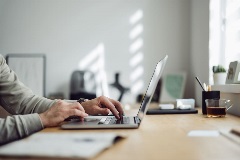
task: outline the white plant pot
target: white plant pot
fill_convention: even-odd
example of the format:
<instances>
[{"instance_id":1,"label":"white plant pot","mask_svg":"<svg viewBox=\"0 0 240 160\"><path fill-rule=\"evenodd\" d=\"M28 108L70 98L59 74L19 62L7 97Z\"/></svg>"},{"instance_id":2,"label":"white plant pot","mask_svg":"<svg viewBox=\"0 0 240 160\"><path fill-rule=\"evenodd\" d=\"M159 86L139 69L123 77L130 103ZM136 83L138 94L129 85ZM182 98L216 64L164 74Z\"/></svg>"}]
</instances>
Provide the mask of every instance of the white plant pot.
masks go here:
<instances>
[{"instance_id":1,"label":"white plant pot","mask_svg":"<svg viewBox=\"0 0 240 160\"><path fill-rule=\"evenodd\" d=\"M220 85L225 84L227 75L227 73L214 73L213 76L215 86L216 85Z\"/></svg>"}]
</instances>

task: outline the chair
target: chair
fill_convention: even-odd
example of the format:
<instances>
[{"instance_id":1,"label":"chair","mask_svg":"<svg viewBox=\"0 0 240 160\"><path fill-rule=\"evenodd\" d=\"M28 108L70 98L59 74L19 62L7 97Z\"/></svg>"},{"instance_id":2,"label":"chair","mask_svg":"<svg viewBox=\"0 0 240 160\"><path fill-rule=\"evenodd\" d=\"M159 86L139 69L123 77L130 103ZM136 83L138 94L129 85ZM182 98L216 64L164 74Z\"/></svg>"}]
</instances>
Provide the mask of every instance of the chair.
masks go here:
<instances>
[{"instance_id":1,"label":"chair","mask_svg":"<svg viewBox=\"0 0 240 160\"><path fill-rule=\"evenodd\" d=\"M80 98L91 99L97 98L96 97L96 82L94 73L90 71L84 70L77 70L73 72L71 76L70 89L70 99L72 100L76 100Z\"/></svg>"}]
</instances>

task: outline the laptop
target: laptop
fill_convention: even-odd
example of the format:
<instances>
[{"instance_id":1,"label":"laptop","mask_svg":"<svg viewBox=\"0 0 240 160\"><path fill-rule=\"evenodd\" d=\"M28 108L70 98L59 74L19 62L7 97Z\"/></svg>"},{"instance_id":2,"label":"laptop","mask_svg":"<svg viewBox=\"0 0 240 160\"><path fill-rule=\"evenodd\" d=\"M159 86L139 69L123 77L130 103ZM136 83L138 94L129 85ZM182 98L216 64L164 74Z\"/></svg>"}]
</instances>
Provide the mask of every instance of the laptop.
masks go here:
<instances>
[{"instance_id":1,"label":"laptop","mask_svg":"<svg viewBox=\"0 0 240 160\"><path fill-rule=\"evenodd\" d=\"M63 129L79 129L108 128L112 128L110 129L117 128L138 128L140 125L147 111L148 107L150 103L155 90L158 82L161 76L166 63L168 58L167 54L163 59L158 62L156 66L148 86L140 106L139 105L139 110L136 116L123 116L122 120L118 120L113 116L89 116L85 118L84 117L84 121L76 120L69 121L61 125L62 130Z\"/></svg>"}]
</instances>

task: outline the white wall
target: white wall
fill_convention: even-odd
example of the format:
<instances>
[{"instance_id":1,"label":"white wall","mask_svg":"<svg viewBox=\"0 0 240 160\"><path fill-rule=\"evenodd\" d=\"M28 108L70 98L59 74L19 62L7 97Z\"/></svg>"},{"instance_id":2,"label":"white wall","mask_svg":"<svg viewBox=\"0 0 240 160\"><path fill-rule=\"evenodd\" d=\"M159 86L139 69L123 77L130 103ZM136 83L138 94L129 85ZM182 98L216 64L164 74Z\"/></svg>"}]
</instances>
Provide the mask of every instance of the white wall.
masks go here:
<instances>
[{"instance_id":1,"label":"white wall","mask_svg":"<svg viewBox=\"0 0 240 160\"><path fill-rule=\"evenodd\" d=\"M191 11L192 14L191 19L191 28L192 32L191 39L191 62L193 62L189 65L192 66L191 69L193 76L198 76L202 83L204 82L208 84L209 84L209 76L208 78L209 70L209 0L192 0ZM198 106L201 106L202 89L195 79L194 87L192 87L195 88L195 95Z\"/></svg>"},{"instance_id":2,"label":"white wall","mask_svg":"<svg viewBox=\"0 0 240 160\"><path fill-rule=\"evenodd\" d=\"M186 70L188 74L187 84L191 87L187 87L186 98L194 98L195 73L205 81L207 77L203 77L203 72L198 66L206 63L205 59L208 49L205 41L207 37L206 28L208 23L206 18L208 9L206 6L207 0L201 1L193 0L192 5L190 0L100 0L30 0L0 0L0 53L4 55L8 53L45 53L47 56L47 69L46 90L47 94L54 92L63 92L68 99L70 78L72 71L78 68L78 63L100 44L104 44L105 58L105 65L108 81L113 83L114 73L118 71L121 73L120 80L125 86L131 86L130 79L131 74L134 69L129 66L129 62L133 55L129 53L129 47L136 39L130 40L128 36L133 27L129 22L129 18L140 8L143 12L143 18L138 22L143 25L144 29L139 37L143 39L143 45L140 49L144 55L144 60L142 64L144 68L144 76L140 77L144 80L144 89L145 89L157 61L166 54L170 56L165 72ZM132 101L131 95L129 98L125 97L125 101ZM199 24L205 26L200 28Z\"/></svg>"}]
</instances>

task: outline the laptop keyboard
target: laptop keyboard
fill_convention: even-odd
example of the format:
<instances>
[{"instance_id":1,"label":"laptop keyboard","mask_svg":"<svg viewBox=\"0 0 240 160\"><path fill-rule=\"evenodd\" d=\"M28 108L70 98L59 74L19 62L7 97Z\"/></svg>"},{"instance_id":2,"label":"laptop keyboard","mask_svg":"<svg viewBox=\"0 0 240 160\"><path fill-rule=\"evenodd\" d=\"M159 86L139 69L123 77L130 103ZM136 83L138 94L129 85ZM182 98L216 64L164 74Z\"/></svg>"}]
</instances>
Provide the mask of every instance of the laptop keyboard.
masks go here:
<instances>
[{"instance_id":1,"label":"laptop keyboard","mask_svg":"<svg viewBox=\"0 0 240 160\"><path fill-rule=\"evenodd\" d=\"M130 120L130 118L128 117L122 117L121 119L117 119L114 117L105 117L101 119L98 124L129 124Z\"/></svg>"}]
</instances>

